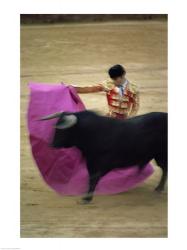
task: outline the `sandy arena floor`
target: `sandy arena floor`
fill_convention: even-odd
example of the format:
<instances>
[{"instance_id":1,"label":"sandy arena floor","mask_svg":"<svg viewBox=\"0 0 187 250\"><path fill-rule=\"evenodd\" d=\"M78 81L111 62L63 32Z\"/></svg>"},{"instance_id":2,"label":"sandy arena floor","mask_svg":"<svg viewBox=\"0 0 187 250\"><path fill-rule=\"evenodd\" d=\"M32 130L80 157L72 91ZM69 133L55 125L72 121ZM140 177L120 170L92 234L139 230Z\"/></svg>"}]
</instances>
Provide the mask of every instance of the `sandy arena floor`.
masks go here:
<instances>
[{"instance_id":1,"label":"sandy arena floor","mask_svg":"<svg viewBox=\"0 0 187 250\"><path fill-rule=\"evenodd\" d=\"M28 101L28 95L27 82L32 81L55 83L61 81L81 85L98 83L107 78L107 69L112 65L117 63L125 65L127 72L127 78L139 86L141 94L141 101L140 114L152 111L167 111L167 22L155 21L130 22L91 24L76 24L36 26L21 26L21 33L21 237L167 237L167 191L159 195L153 191L160 178L160 169L155 166L155 173L144 183L130 192L107 196L97 196L91 205L78 205L77 201L81 197L61 197L55 193L44 183L32 158L26 125L26 113ZM104 93L80 95L87 107L106 113L107 109L105 95Z\"/></svg>"}]
</instances>

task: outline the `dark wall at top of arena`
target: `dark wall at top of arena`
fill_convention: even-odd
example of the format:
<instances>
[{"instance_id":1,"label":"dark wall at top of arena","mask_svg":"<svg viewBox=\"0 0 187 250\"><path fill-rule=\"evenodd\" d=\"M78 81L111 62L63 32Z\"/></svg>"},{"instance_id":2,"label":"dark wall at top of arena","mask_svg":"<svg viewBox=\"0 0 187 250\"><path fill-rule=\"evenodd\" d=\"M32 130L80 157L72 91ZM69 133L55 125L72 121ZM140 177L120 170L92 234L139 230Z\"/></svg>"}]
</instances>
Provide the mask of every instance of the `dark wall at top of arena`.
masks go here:
<instances>
[{"instance_id":1,"label":"dark wall at top of arena","mask_svg":"<svg viewBox=\"0 0 187 250\"><path fill-rule=\"evenodd\" d=\"M76 22L80 22L109 21L133 20L167 20L167 14L21 14L21 24L32 24L53 23L59 23Z\"/></svg>"}]
</instances>

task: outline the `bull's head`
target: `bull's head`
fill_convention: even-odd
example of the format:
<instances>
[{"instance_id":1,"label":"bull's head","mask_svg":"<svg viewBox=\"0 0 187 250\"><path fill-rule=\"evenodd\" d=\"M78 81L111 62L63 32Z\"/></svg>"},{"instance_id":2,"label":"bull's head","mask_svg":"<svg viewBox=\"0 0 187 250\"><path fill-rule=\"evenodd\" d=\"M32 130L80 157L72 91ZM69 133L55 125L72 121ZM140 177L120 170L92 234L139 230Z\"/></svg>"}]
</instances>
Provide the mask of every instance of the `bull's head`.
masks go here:
<instances>
[{"instance_id":1,"label":"bull's head","mask_svg":"<svg viewBox=\"0 0 187 250\"><path fill-rule=\"evenodd\" d=\"M52 147L59 148L65 147L65 148L74 146L73 129L77 123L77 118L75 114L73 113L62 112L58 112L58 113L51 114L47 116L42 117L40 120L48 120L56 118L58 118L58 119L55 125L55 130L54 137L51 144Z\"/></svg>"}]
</instances>

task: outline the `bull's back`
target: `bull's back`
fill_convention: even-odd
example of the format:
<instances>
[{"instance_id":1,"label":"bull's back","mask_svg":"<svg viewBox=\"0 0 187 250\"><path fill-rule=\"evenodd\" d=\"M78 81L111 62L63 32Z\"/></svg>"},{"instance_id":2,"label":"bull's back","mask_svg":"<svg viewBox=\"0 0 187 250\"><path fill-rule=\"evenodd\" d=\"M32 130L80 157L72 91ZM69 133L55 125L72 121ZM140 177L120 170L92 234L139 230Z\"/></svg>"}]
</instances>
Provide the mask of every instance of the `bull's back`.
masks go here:
<instances>
[{"instance_id":1,"label":"bull's back","mask_svg":"<svg viewBox=\"0 0 187 250\"><path fill-rule=\"evenodd\" d=\"M154 155L158 153L162 150L166 150L167 146L167 117L168 117L167 113L159 112L153 112L147 114L138 116L130 119L127 121L129 124L129 134L131 134L131 139L129 136L130 145L133 147L131 148L133 151L137 151L137 155L146 154ZM124 133L125 138L127 133Z\"/></svg>"},{"instance_id":2,"label":"bull's back","mask_svg":"<svg viewBox=\"0 0 187 250\"><path fill-rule=\"evenodd\" d=\"M135 124L140 127L148 127L155 126L161 129L167 129L167 120L168 114L163 112L153 112L149 113L141 115L131 118L127 120L126 121L126 122L133 125L134 124Z\"/></svg>"},{"instance_id":3,"label":"bull's back","mask_svg":"<svg viewBox=\"0 0 187 250\"><path fill-rule=\"evenodd\" d=\"M162 149L167 147L167 114L160 112L154 112L134 117L123 121L102 116L87 111L82 113L80 128L79 132L80 138L78 147L84 152L87 157L96 159L98 166L108 167L112 168L116 166L120 167L134 165L146 161L150 161Z\"/></svg>"},{"instance_id":4,"label":"bull's back","mask_svg":"<svg viewBox=\"0 0 187 250\"><path fill-rule=\"evenodd\" d=\"M95 146L95 151L103 151L112 150L112 148L116 148L120 151L125 148L125 150L133 148L141 147L141 145L148 147L153 142L158 144L163 138L167 136L167 113L159 112L154 112L141 115L128 119L123 121L103 116L101 116L89 111L85 111L81 112L81 116L82 125L81 123L82 136L82 140L86 142L85 147L87 142L92 149L92 151ZM92 142L90 146L90 141Z\"/></svg>"}]
</instances>

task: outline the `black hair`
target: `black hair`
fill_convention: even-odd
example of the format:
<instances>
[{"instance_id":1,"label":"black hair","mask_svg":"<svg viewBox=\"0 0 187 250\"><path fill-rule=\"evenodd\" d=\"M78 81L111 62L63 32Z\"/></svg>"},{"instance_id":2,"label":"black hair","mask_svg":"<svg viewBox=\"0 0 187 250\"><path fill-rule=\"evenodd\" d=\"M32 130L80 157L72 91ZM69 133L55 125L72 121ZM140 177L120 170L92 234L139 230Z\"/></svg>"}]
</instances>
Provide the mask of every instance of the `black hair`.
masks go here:
<instances>
[{"instance_id":1,"label":"black hair","mask_svg":"<svg viewBox=\"0 0 187 250\"><path fill-rule=\"evenodd\" d=\"M126 75L126 71L124 67L118 64L113 66L108 70L108 72L109 76L113 79L115 79L115 78L123 76L125 73Z\"/></svg>"}]
</instances>

